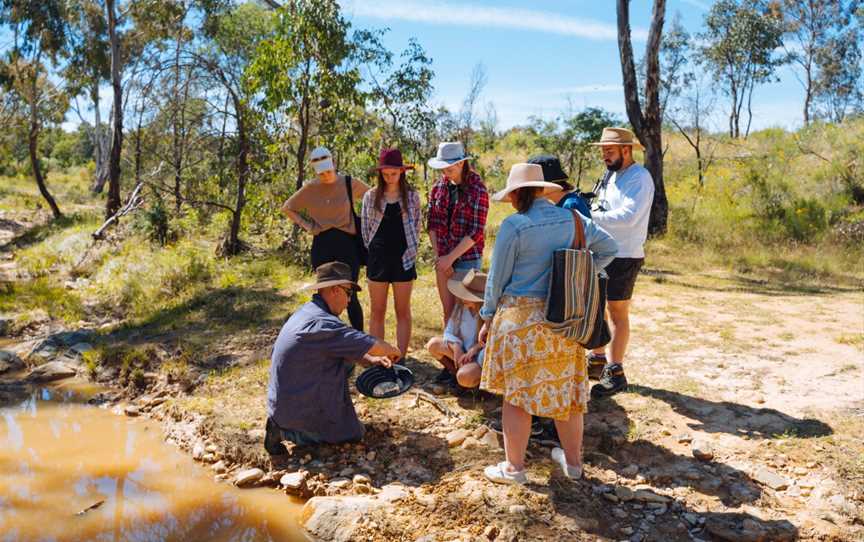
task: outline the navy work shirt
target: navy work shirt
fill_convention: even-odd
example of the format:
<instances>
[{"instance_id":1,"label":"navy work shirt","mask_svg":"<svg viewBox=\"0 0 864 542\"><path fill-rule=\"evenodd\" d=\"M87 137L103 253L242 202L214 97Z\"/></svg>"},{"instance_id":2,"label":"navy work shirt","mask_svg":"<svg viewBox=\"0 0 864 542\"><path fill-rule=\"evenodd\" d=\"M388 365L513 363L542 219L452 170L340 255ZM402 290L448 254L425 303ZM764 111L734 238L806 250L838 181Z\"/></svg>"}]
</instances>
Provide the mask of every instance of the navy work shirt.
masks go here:
<instances>
[{"instance_id":1,"label":"navy work shirt","mask_svg":"<svg viewBox=\"0 0 864 542\"><path fill-rule=\"evenodd\" d=\"M358 419L350 397L347 380L353 361L362 358L375 344L376 339L348 326L330 312L325 301L317 294L289 318L282 328L273 349L268 390L268 415L283 429L314 433L326 442L332 443L360 439L363 435L363 428Z\"/></svg>"}]
</instances>

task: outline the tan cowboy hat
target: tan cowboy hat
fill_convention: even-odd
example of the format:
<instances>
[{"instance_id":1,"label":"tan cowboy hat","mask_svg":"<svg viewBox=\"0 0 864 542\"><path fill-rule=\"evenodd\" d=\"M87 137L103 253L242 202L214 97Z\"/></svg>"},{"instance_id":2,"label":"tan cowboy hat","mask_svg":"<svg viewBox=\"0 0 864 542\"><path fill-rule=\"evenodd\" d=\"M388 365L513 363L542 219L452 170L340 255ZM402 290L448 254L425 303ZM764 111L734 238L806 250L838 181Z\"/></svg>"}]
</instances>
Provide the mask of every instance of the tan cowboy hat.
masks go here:
<instances>
[{"instance_id":1,"label":"tan cowboy hat","mask_svg":"<svg viewBox=\"0 0 864 542\"><path fill-rule=\"evenodd\" d=\"M635 137L633 132L625 128L611 127L604 128L599 142L591 143L595 146L633 146L638 148L644 150L643 146Z\"/></svg>"},{"instance_id":2,"label":"tan cowboy hat","mask_svg":"<svg viewBox=\"0 0 864 542\"><path fill-rule=\"evenodd\" d=\"M344 263L336 261L320 265L316 270L316 281L315 283L302 286L299 290L318 290L329 287L345 284L351 285L357 291L361 291L360 286L355 282L351 280L351 267Z\"/></svg>"},{"instance_id":3,"label":"tan cowboy hat","mask_svg":"<svg viewBox=\"0 0 864 542\"><path fill-rule=\"evenodd\" d=\"M542 166L536 164L520 163L512 166L504 189L495 193L492 197L493 200L498 202L505 201L508 194L517 189L527 187L537 187L544 188L543 195L562 190L560 185L550 182L544 181Z\"/></svg>"},{"instance_id":4,"label":"tan cowboy hat","mask_svg":"<svg viewBox=\"0 0 864 542\"><path fill-rule=\"evenodd\" d=\"M447 286L449 291L458 298L467 301L483 303L487 274L478 272L472 268L465 275L459 274L455 275L454 278L448 280Z\"/></svg>"}]
</instances>

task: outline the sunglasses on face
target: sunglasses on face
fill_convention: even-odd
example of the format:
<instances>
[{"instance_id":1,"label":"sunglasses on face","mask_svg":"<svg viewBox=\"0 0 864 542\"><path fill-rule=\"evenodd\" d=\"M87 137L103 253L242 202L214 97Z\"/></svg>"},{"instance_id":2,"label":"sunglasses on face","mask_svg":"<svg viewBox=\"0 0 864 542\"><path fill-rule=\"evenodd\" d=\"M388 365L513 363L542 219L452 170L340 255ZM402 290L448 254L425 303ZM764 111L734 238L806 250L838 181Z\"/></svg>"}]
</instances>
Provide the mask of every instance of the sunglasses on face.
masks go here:
<instances>
[{"instance_id":1,"label":"sunglasses on face","mask_svg":"<svg viewBox=\"0 0 864 542\"><path fill-rule=\"evenodd\" d=\"M353 293L353 288L349 286L341 286L340 284L339 288L343 290L346 294L346 295L350 297Z\"/></svg>"}]
</instances>

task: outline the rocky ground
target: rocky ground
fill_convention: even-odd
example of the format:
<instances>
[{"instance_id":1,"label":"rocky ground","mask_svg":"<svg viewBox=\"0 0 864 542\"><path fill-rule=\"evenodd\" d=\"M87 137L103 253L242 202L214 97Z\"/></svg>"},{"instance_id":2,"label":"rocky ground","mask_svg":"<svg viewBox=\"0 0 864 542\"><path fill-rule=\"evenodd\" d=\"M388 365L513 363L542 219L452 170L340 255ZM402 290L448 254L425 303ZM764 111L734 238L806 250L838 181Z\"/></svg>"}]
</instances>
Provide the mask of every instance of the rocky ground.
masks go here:
<instances>
[{"instance_id":1,"label":"rocky ground","mask_svg":"<svg viewBox=\"0 0 864 542\"><path fill-rule=\"evenodd\" d=\"M130 416L148 415L164 421L168 438L213 469L215 479L245 487L270 485L306 502L300 520L309 534L320 540L418 541L459 540L737 540L864 540L864 294L859 290L820 287L806 288L757 281L724 272L692 274L649 267L639 280L634 308L632 346L627 365L630 389L610 400L591 403L586 420L585 477L577 481L565 480L549 458L549 446L533 442L529 449L529 484L523 487L496 486L483 479L482 467L503 460L500 438L483 424L498 415L500 400L484 394L433 395L434 364L422 349L414 351L407 363L417 377L416 389L391 401L356 397L355 405L369 431L361 444L292 450L288 458L273 465L263 452L263 408L268 349L278 329L277 323L253 334L222 338L205 360L177 371L177 335L142 331L130 335L108 319L96 318L73 330L51 321L40 322L23 331L0 357L0 373L20 371L25 381L0 385L0 402L10 400L25 383L90 374L110 387L94 399ZM117 387L116 369L87 370L84 353L101 344L123 341L146 347L153 369L142 373L136 386ZM7 244L0 266L6 280L15 279L14 252ZM11 240L28 225L7 219L0 229ZM425 276L417 286L431 300L432 285Z\"/></svg>"}]
</instances>

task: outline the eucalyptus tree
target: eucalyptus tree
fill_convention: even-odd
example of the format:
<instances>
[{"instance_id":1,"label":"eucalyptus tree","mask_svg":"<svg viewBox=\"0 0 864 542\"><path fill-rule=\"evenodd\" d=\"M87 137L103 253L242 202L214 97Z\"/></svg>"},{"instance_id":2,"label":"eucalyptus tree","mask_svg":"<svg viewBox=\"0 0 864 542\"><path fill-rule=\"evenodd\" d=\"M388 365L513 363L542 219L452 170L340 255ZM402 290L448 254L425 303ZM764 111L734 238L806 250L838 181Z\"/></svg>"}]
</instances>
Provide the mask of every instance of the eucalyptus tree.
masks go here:
<instances>
[{"instance_id":1,"label":"eucalyptus tree","mask_svg":"<svg viewBox=\"0 0 864 542\"><path fill-rule=\"evenodd\" d=\"M50 208L55 218L60 218L62 214L54 198L49 192L40 158L39 140L44 124L61 122L68 106L65 93L49 79L49 67L56 64L67 40L66 2L59 0L1 0L0 5L0 24L8 27L12 35L12 45L5 54L0 65L0 82L5 90L12 95L20 114L16 116L22 126L26 126L29 159L34 178L40 192Z\"/></svg>"},{"instance_id":2,"label":"eucalyptus tree","mask_svg":"<svg viewBox=\"0 0 864 542\"><path fill-rule=\"evenodd\" d=\"M733 138L741 137L742 108L747 107L747 121L744 132L744 137L748 136L752 118L752 96L757 85L776 79L775 70L787 61L787 56L777 53L781 50L784 27L782 17L779 11L759 0L717 0L705 18L705 31L699 34L698 39L705 44L700 47L700 58L709 69L715 82L719 84L729 99L729 135Z\"/></svg>"}]
</instances>

